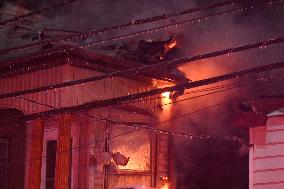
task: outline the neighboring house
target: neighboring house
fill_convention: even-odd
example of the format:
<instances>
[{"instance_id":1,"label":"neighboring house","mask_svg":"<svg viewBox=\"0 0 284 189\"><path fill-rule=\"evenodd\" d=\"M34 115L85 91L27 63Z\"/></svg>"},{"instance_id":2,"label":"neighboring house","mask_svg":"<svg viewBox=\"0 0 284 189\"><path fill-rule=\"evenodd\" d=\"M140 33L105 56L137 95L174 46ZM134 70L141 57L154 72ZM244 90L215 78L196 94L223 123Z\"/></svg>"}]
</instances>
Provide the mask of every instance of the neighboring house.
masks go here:
<instances>
[{"instance_id":1,"label":"neighboring house","mask_svg":"<svg viewBox=\"0 0 284 189\"><path fill-rule=\"evenodd\" d=\"M50 115L25 122L19 122L18 117L38 115L42 112L47 112L53 109L81 105L93 101L98 101L154 89L153 80L178 82L183 79L168 72L157 69L143 74L130 74L124 77L116 77L80 85L50 90L14 97L0 99L0 189L50 189L54 188L59 189L102 189L140 185L151 187L161 187L164 183L160 178L170 177L170 164L169 151L170 143L169 136L146 130L140 130L138 126L158 127L159 115L162 110L158 106L161 100L157 96L118 105L86 110L70 114L62 114ZM0 94L35 88L99 75L119 70L141 66L141 64L127 60L118 59L89 50L77 49L71 52L62 53L30 59L23 56L19 57L13 62L0 62ZM117 154L118 161L125 163L123 157L130 157L126 166L121 166L110 157Z\"/></svg>"},{"instance_id":2,"label":"neighboring house","mask_svg":"<svg viewBox=\"0 0 284 189\"><path fill-rule=\"evenodd\" d=\"M242 102L240 107L243 111L238 120L238 126L250 127L249 132L250 132L249 173L250 189L277 189L284 188L284 108L284 97L276 97L268 97Z\"/></svg>"}]
</instances>

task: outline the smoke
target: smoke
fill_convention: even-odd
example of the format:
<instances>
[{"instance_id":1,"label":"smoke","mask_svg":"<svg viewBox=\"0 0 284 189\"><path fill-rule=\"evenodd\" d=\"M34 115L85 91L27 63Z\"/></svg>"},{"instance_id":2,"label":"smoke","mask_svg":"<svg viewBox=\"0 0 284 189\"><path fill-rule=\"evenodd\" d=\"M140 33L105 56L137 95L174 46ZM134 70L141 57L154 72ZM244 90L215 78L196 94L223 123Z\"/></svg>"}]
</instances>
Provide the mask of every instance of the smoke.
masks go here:
<instances>
[{"instance_id":1,"label":"smoke","mask_svg":"<svg viewBox=\"0 0 284 189\"><path fill-rule=\"evenodd\" d=\"M190 142L179 137L174 137L175 143L175 153L177 156L175 160L177 183L177 188L248 188L248 155L242 156L237 152L241 145L226 143L221 143L217 141L194 141ZM223 49L240 45L252 43L272 38L283 35L284 27L280 20L279 16L283 10L277 8L277 6L268 7L264 6L260 6L255 9L240 14L227 16L222 16L201 24L195 24L183 28L186 38L186 55L190 56ZM236 135L248 141L248 134L246 130L238 129L233 126L233 119L236 114L236 105L239 100L253 98L262 94L266 94L276 90L273 83L277 83L277 78L270 83L265 85L257 83L244 87L237 87L233 89L194 99L175 105L172 117L204 108L203 110L188 116L173 121L172 124L176 130L187 132L199 135L208 135L219 136ZM284 57L279 53L283 50L282 46L276 45L263 49L257 49L225 56L202 60L183 65L178 68L187 74L185 75L194 81L262 65L278 61ZM267 73L274 76L279 74L282 70ZM205 108L218 103L222 104L212 108ZM206 1L194 1L199 5ZM244 2L242 6L247 6Z\"/></svg>"},{"instance_id":2,"label":"smoke","mask_svg":"<svg viewBox=\"0 0 284 189\"><path fill-rule=\"evenodd\" d=\"M183 48L185 56L190 56L260 41L284 35L283 8L279 5L266 6L261 4L242 13L230 14L221 16L197 23L155 32L124 40L129 43L145 39L165 39L171 34L178 38L178 45ZM44 22L38 23L35 32L43 28L52 28L83 32L87 31L125 23L135 19L144 18L166 13L170 13L190 8L212 3L208 0L196 0L192 1L184 0L145 0L141 1L133 0L85 0L43 14ZM247 170L247 161L236 155L239 146L220 142L206 141L191 141L178 137L174 137L175 145L177 181L178 188L195 188L209 188L222 188L232 188L232 183L237 187L237 183L246 185L246 181L237 179L248 179L242 172ZM233 118L237 110L235 106L239 99L245 99L262 94L278 94L274 85L279 81L274 79L272 83L265 85L261 84L238 87L208 95L212 90L187 95L177 98L181 100L191 97L197 97L171 106L171 118L199 110L198 112L183 116L168 123L172 129L179 131L200 135L208 135L219 136L236 135L246 138L247 132L233 127ZM225 56L197 61L182 65L178 68L189 78L194 81L278 61L283 58L283 45L274 45L264 49L257 49ZM159 22L123 29L87 39L88 40L108 38L121 34L129 33L188 19L192 19L221 11L225 9L218 9L171 19L167 21ZM48 1L31 0L27 1L19 1L24 7L34 10L62 1L58 0ZM247 6L251 1L244 0L240 5L235 5L225 10L237 7ZM269 72L268 75L278 75L283 69L276 72ZM211 108L205 108L218 103L222 104ZM245 82L245 80L236 80L233 82ZM197 89L192 89L185 92L193 92ZM215 172L221 175L209 175ZM218 178L216 182L210 178ZM208 88L213 86L204 86ZM204 87L198 89L204 90Z\"/></svg>"}]
</instances>

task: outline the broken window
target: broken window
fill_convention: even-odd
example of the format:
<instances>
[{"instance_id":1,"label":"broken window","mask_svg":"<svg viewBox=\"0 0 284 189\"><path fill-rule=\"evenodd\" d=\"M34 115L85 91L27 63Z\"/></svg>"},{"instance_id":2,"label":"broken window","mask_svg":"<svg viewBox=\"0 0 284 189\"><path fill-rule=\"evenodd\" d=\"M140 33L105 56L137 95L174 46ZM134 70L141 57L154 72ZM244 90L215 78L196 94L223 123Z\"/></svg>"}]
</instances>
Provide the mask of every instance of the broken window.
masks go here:
<instances>
[{"instance_id":1,"label":"broken window","mask_svg":"<svg viewBox=\"0 0 284 189\"><path fill-rule=\"evenodd\" d=\"M122 166L120 165L116 166L117 170L130 171L150 171L151 169L151 158L150 160L151 154L151 138L149 132L141 130L126 129L114 128L111 133L109 144L111 153L116 153L118 152L122 154L128 158L129 156L129 160L126 166Z\"/></svg>"}]
</instances>

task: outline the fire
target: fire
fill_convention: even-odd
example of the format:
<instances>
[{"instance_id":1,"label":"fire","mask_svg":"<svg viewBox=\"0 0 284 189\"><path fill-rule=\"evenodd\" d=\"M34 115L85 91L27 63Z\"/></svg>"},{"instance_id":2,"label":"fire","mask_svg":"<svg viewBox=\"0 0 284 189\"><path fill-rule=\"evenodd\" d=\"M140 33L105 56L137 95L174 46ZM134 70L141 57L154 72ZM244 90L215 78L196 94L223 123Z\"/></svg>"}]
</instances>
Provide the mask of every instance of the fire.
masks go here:
<instances>
[{"instance_id":1,"label":"fire","mask_svg":"<svg viewBox=\"0 0 284 189\"><path fill-rule=\"evenodd\" d=\"M170 92L164 92L163 94L162 92L162 97L168 99L170 98Z\"/></svg>"},{"instance_id":2,"label":"fire","mask_svg":"<svg viewBox=\"0 0 284 189\"><path fill-rule=\"evenodd\" d=\"M172 49L176 47L177 43L177 42L175 39L173 42L172 40L169 44L165 44L165 52L167 52Z\"/></svg>"},{"instance_id":3,"label":"fire","mask_svg":"<svg viewBox=\"0 0 284 189\"><path fill-rule=\"evenodd\" d=\"M173 40L175 41L173 41L168 45L169 49L171 49L175 47L176 47L177 43L177 41Z\"/></svg>"},{"instance_id":4,"label":"fire","mask_svg":"<svg viewBox=\"0 0 284 189\"><path fill-rule=\"evenodd\" d=\"M162 176L160 178L162 182L162 184L161 189L169 189L168 177Z\"/></svg>"},{"instance_id":5,"label":"fire","mask_svg":"<svg viewBox=\"0 0 284 189\"><path fill-rule=\"evenodd\" d=\"M169 189L168 183L166 183L160 188L163 189Z\"/></svg>"},{"instance_id":6,"label":"fire","mask_svg":"<svg viewBox=\"0 0 284 189\"><path fill-rule=\"evenodd\" d=\"M161 106L162 104L161 109L163 110L160 115L160 119L161 121L166 120L170 118L172 105L171 103L172 101L170 97L171 92L165 92L161 94Z\"/></svg>"}]
</instances>

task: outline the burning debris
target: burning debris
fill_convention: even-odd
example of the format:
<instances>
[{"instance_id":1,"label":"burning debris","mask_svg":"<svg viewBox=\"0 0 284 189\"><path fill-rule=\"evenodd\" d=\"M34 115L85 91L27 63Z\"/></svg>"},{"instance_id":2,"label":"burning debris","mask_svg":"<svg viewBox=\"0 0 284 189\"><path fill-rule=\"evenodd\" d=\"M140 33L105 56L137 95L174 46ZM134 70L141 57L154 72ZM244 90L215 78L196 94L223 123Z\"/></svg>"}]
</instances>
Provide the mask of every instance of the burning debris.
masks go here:
<instances>
[{"instance_id":1,"label":"burning debris","mask_svg":"<svg viewBox=\"0 0 284 189\"><path fill-rule=\"evenodd\" d=\"M121 57L125 59L133 60L144 64L153 64L164 61L168 61L178 57L181 53L181 49L177 47L177 42L173 37L169 37L169 38L163 41L141 40L139 42L135 50L129 47L125 44L122 45L117 52L117 56Z\"/></svg>"},{"instance_id":2,"label":"burning debris","mask_svg":"<svg viewBox=\"0 0 284 189\"><path fill-rule=\"evenodd\" d=\"M182 56L182 49L178 47L176 39L172 35L165 40L158 41L148 40L140 40L136 48L132 48L128 46L128 45L124 43L118 48L116 52L116 56L124 59L131 60L147 65L156 64L158 63L170 61ZM164 71L181 78L178 84L189 82L192 80L187 79L183 73L178 70L175 66L171 66L168 65L161 68L165 70ZM174 99L183 94L185 89L184 88L177 91L169 93L169 98Z\"/></svg>"}]
</instances>

